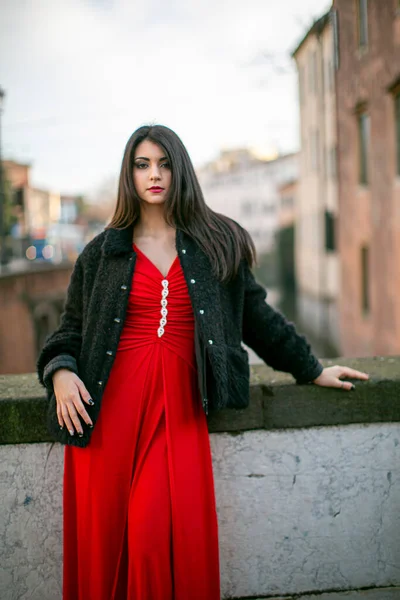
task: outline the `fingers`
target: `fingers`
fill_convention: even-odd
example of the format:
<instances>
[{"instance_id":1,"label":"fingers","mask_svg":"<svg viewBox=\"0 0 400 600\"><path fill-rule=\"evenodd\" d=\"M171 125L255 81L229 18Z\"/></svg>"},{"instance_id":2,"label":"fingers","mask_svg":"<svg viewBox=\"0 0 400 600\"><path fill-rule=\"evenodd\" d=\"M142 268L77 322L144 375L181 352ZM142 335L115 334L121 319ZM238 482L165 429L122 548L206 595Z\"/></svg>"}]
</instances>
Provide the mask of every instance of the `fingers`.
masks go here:
<instances>
[{"instance_id":1,"label":"fingers","mask_svg":"<svg viewBox=\"0 0 400 600\"><path fill-rule=\"evenodd\" d=\"M369 375L367 373L363 372L347 367L341 367L341 376L345 376L346 377L367 380L369 379Z\"/></svg>"},{"instance_id":2,"label":"fingers","mask_svg":"<svg viewBox=\"0 0 400 600\"><path fill-rule=\"evenodd\" d=\"M83 434L82 426L78 415L80 415L84 421L91 427L93 427L93 423L90 417L86 411L80 397L76 393L72 393L67 399L59 402L57 399L57 416L60 427L66 426L71 436L74 435L76 431L81 437ZM88 400L90 399L90 395L88 393Z\"/></svg>"},{"instance_id":3,"label":"fingers","mask_svg":"<svg viewBox=\"0 0 400 600\"><path fill-rule=\"evenodd\" d=\"M346 377L354 379L368 380L369 376L367 373L356 370L349 367L342 366L338 366L340 369L340 373L339 377ZM339 380L339 384L341 388L348 391L355 390L355 385L350 382Z\"/></svg>"},{"instance_id":4,"label":"fingers","mask_svg":"<svg viewBox=\"0 0 400 600\"><path fill-rule=\"evenodd\" d=\"M83 382L80 380L78 381L77 382L77 386L79 390L81 398L88 404L91 405L95 404L91 397Z\"/></svg>"},{"instance_id":5,"label":"fingers","mask_svg":"<svg viewBox=\"0 0 400 600\"><path fill-rule=\"evenodd\" d=\"M69 403L63 403L61 407L61 412L63 420L71 436L75 434L74 423L78 434L82 434L81 426L78 418L76 412L73 407L73 404L68 402Z\"/></svg>"},{"instance_id":6,"label":"fingers","mask_svg":"<svg viewBox=\"0 0 400 600\"><path fill-rule=\"evenodd\" d=\"M330 367L326 367L318 378L313 382L324 387L331 387L340 388L347 391L355 390L355 385L349 381L344 381L340 378L347 377L353 379L369 380L369 376L367 373L356 370L349 367L339 365L335 365Z\"/></svg>"}]
</instances>

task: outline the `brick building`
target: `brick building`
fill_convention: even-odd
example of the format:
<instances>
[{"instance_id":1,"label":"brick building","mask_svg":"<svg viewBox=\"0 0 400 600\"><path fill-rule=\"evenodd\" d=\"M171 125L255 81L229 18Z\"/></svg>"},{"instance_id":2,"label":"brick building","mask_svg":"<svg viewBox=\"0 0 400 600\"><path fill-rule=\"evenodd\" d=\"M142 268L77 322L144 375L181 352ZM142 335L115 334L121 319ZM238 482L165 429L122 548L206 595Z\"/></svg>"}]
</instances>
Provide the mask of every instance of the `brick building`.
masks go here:
<instances>
[{"instance_id":1,"label":"brick building","mask_svg":"<svg viewBox=\"0 0 400 600\"><path fill-rule=\"evenodd\" d=\"M335 32L338 54L336 81L338 161L339 219L337 237L340 255L340 295L339 302L341 349L345 356L391 354L400 354L400 85L400 0L334 0L332 8L337 27Z\"/></svg>"}]
</instances>

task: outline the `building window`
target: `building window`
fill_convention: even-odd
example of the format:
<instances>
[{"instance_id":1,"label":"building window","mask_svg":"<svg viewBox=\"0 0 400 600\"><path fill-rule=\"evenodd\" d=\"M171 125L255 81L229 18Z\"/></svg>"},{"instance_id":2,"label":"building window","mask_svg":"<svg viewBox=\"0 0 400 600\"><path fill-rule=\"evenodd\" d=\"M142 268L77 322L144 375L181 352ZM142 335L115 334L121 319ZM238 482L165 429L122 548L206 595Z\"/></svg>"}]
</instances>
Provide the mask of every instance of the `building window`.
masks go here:
<instances>
[{"instance_id":1,"label":"building window","mask_svg":"<svg viewBox=\"0 0 400 600\"><path fill-rule=\"evenodd\" d=\"M22 208L24 207L24 188L22 187L20 188L16 188L14 191L14 204Z\"/></svg>"},{"instance_id":2,"label":"building window","mask_svg":"<svg viewBox=\"0 0 400 600\"><path fill-rule=\"evenodd\" d=\"M370 118L367 112L362 111L358 115L358 129L359 151L359 183L363 185L368 185L368 155L370 132Z\"/></svg>"},{"instance_id":3,"label":"building window","mask_svg":"<svg viewBox=\"0 0 400 600\"><path fill-rule=\"evenodd\" d=\"M363 246L361 249L361 281L362 303L362 310L364 314L369 313L370 309L369 284L369 250L368 246Z\"/></svg>"},{"instance_id":4,"label":"building window","mask_svg":"<svg viewBox=\"0 0 400 600\"><path fill-rule=\"evenodd\" d=\"M358 33L359 47L362 48L366 47L368 44L368 0L357 0L358 12Z\"/></svg>"},{"instance_id":5,"label":"building window","mask_svg":"<svg viewBox=\"0 0 400 600\"><path fill-rule=\"evenodd\" d=\"M331 211L325 210L325 247L326 251L332 252L336 250L335 243L335 217Z\"/></svg>"},{"instance_id":6,"label":"building window","mask_svg":"<svg viewBox=\"0 0 400 600\"><path fill-rule=\"evenodd\" d=\"M397 175L400 175L400 88L395 96L395 111L396 135L397 155Z\"/></svg>"}]
</instances>

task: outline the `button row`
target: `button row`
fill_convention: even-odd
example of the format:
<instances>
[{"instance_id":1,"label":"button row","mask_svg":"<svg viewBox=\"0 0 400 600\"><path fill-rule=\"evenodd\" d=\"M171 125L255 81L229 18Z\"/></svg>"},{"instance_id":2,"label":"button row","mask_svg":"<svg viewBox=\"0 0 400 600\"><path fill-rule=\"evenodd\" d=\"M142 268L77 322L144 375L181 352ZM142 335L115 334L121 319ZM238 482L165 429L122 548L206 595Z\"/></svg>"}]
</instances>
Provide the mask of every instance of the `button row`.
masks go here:
<instances>
[{"instance_id":1,"label":"button row","mask_svg":"<svg viewBox=\"0 0 400 600\"><path fill-rule=\"evenodd\" d=\"M167 298L169 291L168 287L169 283L167 279L163 279L161 283L163 288L162 291L162 295L161 306L162 304L161 313L162 316L160 320L160 325L157 331L158 337L161 337L164 333L164 327L167 322L166 315L169 313L166 307L168 303Z\"/></svg>"}]
</instances>

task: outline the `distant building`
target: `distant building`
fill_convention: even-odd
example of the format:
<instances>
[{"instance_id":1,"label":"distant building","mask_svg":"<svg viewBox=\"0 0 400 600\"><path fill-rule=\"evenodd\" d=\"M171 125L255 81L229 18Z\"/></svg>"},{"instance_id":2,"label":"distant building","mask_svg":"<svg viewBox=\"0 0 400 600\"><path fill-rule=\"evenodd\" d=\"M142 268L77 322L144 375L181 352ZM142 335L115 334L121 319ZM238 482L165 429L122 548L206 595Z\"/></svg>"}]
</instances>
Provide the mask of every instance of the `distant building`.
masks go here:
<instances>
[{"instance_id":1,"label":"distant building","mask_svg":"<svg viewBox=\"0 0 400 600\"><path fill-rule=\"evenodd\" d=\"M73 196L61 195L60 202L60 223L72 224L75 223L78 218L79 214L79 210L80 196Z\"/></svg>"},{"instance_id":2,"label":"distant building","mask_svg":"<svg viewBox=\"0 0 400 600\"><path fill-rule=\"evenodd\" d=\"M330 11L314 23L292 54L298 68L301 148L300 155L300 171L298 185L295 239L295 249L297 296L297 314L299 323L317 338L333 348L340 348L338 305L339 286L339 269L336 234L336 226L338 215L335 73L335 33L333 17Z\"/></svg>"},{"instance_id":3,"label":"distant building","mask_svg":"<svg viewBox=\"0 0 400 600\"><path fill-rule=\"evenodd\" d=\"M278 189L279 200L278 209L278 225L280 229L292 226L295 226L296 221L298 186L298 180L292 180L282 185Z\"/></svg>"},{"instance_id":4,"label":"distant building","mask_svg":"<svg viewBox=\"0 0 400 600\"><path fill-rule=\"evenodd\" d=\"M3 161L5 176L11 189L12 212L17 221L11 231L11 235L7 240L8 253L11 260L46 260L57 262L67 259L74 261L84 245L87 227L85 223L77 223L81 198L77 196L61 196L60 193L36 188L31 185L30 176L31 165L9 160Z\"/></svg>"},{"instance_id":5,"label":"distant building","mask_svg":"<svg viewBox=\"0 0 400 600\"><path fill-rule=\"evenodd\" d=\"M340 325L343 353L349 356L362 356L400 354L400 135L400 4L398 0L334 0L333 7L338 27L338 68L336 72L339 158L338 169L339 193L339 219L338 237L341 259Z\"/></svg>"},{"instance_id":6,"label":"distant building","mask_svg":"<svg viewBox=\"0 0 400 600\"><path fill-rule=\"evenodd\" d=\"M22 237L27 234L27 228L25 207L27 195L30 183L30 171L31 165L10 160L3 160L2 163L4 170L5 177L11 186L13 210L12 212L17 219L17 226L15 236Z\"/></svg>"},{"instance_id":7,"label":"distant building","mask_svg":"<svg viewBox=\"0 0 400 600\"><path fill-rule=\"evenodd\" d=\"M292 311L288 318L294 318L296 313L296 281L295 258L295 249L294 242L295 238L298 185L297 180L292 180L283 185L278 188L279 199L278 212L277 259L277 272L280 291L281 295L280 299L283 312L287 310Z\"/></svg>"},{"instance_id":8,"label":"distant building","mask_svg":"<svg viewBox=\"0 0 400 600\"><path fill-rule=\"evenodd\" d=\"M60 217L60 194L32 187L30 181L30 173L31 165L9 160L4 160L3 164L6 178L11 186L13 208L13 212L17 215L20 228L20 236L40 237L46 230L48 226L58 221Z\"/></svg>"},{"instance_id":9,"label":"distant building","mask_svg":"<svg viewBox=\"0 0 400 600\"><path fill-rule=\"evenodd\" d=\"M196 172L207 203L214 211L226 214L237 221L248 230L254 241L258 253L269 252L274 248L276 231L278 226L279 198L278 187L284 183L297 177L298 171L298 154L290 154L279 156L272 160L260 159L247 149L224 150L217 159L207 164Z\"/></svg>"},{"instance_id":10,"label":"distant building","mask_svg":"<svg viewBox=\"0 0 400 600\"><path fill-rule=\"evenodd\" d=\"M28 234L33 238L45 238L48 228L59 221L61 212L61 205L60 194L30 187L27 189L25 209Z\"/></svg>"}]
</instances>

